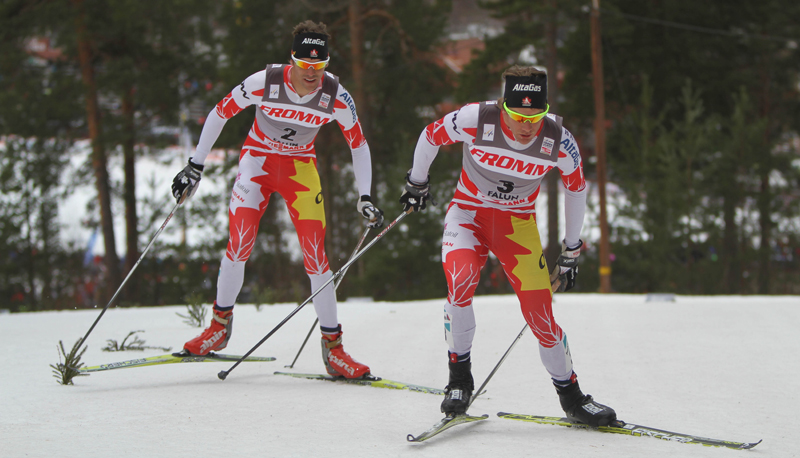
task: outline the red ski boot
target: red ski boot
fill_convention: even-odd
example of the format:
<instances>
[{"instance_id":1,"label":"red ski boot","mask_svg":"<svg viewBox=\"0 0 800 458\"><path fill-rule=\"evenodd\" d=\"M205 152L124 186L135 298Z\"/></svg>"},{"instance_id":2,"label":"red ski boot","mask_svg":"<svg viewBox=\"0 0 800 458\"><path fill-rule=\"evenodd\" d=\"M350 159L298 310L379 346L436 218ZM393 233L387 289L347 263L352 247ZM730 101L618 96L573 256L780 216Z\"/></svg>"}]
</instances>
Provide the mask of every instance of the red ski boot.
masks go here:
<instances>
[{"instance_id":1,"label":"red ski boot","mask_svg":"<svg viewBox=\"0 0 800 458\"><path fill-rule=\"evenodd\" d=\"M321 341L322 349L322 354L327 372L333 376L342 376L346 378L360 378L370 373L369 367L354 360L349 354L344 351L342 344L342 333L340 324L337 334L323 334Z\"/></svg>"},{"instance_id":2,"label":"red ski boot","mask_svg":"<svg viewBox=\"0 0 800 458\"><path fill-rule=\"evenodd\" d=\"M232 332L232 310L225 311L221 311L215 308L210 326L201 334L193 339L184 344L184 349L193 355L203 356L212 351L222 350L226 347Z\"/></svg>"}]
</instances>

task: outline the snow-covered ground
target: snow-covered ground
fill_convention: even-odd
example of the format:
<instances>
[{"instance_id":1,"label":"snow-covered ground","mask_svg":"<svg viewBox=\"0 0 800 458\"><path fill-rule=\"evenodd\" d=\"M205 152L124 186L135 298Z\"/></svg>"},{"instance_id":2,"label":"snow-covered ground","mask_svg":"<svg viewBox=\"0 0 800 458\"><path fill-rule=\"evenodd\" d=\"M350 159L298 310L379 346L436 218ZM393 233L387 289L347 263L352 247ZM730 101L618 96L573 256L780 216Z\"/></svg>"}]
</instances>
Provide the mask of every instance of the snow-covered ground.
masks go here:
<instances>
[{"instance_id":1,"label":"snow-covered ground","mask_svg":"<svg viewBox=\"0 0 800 458\"><path fill-rule=\"evenodd\" d=\"M216 375L231 363L170 365L116 370L75 378L75 386L61 386L52 378L49 364L58 363L56 344L62 339L69 348L96 319L99 310L0 315L0 332L4 345L0 378L0 457L202 457L213 456L274 457L473 457L506 456L576 457L733 456L740 452L773 457L800 456L797 432L800 407L800 297L677 297L675 302L647 302L642 295L558 294L555 316L568 334L574 361L584 391L616 409L620 418L659 428L729 440L765 442L748 452L681 444L649 438L620 436L499 419L495 412L561 415L555 392L539 360L534 336L527 332L469 411L474 414L491 414L487 421L455 428L419 445L406 442L406 434L419 434L441 418L437 395L298 379L272 374L291 362L314 318L313 307L303 309L254 353L278 358L276 362L240 364L223 382ZM441 389L447 382L446 350L442 329L442 300L396 303L355 301L339 304L346 350L382 377ZM109 309L89 338L83 362L92 365L154 355L161 351L102 353L107 339L122 340L129 331L142 330L147 345L178 348L198 332L175 315L186 308L177 307ZM472 355L476 385L483 381L524 325L514 296L482 296L474 300L478 324ZM225 353L243 354L293 310L293 303L261 307L237 305L233 338ZM299 372L324 372L316 332L293 369Z\"/></svg>"}]
</instances>

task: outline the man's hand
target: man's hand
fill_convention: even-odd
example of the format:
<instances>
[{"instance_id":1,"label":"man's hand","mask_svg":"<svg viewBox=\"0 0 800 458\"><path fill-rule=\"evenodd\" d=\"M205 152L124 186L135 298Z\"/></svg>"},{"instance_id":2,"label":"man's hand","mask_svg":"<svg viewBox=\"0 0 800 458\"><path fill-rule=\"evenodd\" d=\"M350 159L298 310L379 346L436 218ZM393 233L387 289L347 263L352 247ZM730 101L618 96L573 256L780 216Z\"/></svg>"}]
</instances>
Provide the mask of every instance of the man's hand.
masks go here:
<instances>
[{"instance_id":1,"label":"man's hand","mask_svg":"<svg viewBox=\"0 0 800 458\"><path fill-rule=\"evenodd\" d=\"M425 183L419 184L410 180L410 169L406 176L406 184L403 193L400 198L400 203L404 204L404 211L408 213L411 208L415 212L420 211L425 209L427 205L427 201L430 200L432 205L437 205L430 194L430 179L429 175Z\"/></svg>"},{"instance_id":2,"label":"man's hand","mask_svg":"<svg viewBox=\"0 0 800 458\"><path fill-rule=\"evenodd\" d=\"M562 241L562 252L557 261L557 264L550 275L551 285L553 292L561 292L570 290L575 286L578 269L578 260L583 243L581 239L575 247L568 247Z\"/></svg>"},{"instance_id":3,"label":"man's hand","mask_svg":"<svg viewBox=\"0 0 800 458\"><path fill-rule=\"evenodd\" d=\"M366 195L362 195L357 205L358 212L369 221L367 225L369 227L380 228L383 224L383 211L376 207L372 202L370 196Z\"/></svg>"},{"instance_id":4,"label":"man's hand","mask_svg":"<svg viewBox=\"0 0 800 458\"><path fill-rule=\"evenodd\" d=\"M204 166L202 165L196 164L189 158L188 163L182 171L177 174L173 180L172 189L172 193L177 202L181 203L190 197L196 192Z\"/></svg>"}]
</instances>

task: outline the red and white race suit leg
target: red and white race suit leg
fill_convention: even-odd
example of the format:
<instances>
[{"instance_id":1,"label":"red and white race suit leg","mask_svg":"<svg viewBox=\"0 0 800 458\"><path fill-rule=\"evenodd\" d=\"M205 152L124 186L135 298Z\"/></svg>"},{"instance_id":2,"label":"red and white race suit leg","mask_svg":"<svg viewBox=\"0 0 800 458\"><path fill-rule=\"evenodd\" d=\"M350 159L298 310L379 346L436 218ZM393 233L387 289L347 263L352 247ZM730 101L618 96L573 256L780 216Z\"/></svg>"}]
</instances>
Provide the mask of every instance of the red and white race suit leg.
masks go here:
<instances>
[{"instance_id":1,"label":"red and white race suit leg","mask_svg":"<svg viewBox=\"0 0 800 458\"><path fill-rule=\"evenodd\" d=\"M252 252L261 218L265 212L271 193L278 191L285 200L298 235L303 255L306 271L311 281L311 286L314 291L332 276L324 250L325 220L321 188L314 158L308 157L299 158L274 154L254 153L245 147L240 157L239 172L232 191L229 211L230 227L228 247L221 263L216 303L221 307L233 307L243 284L245 263ZM333 285L330 285L312 300L322 327L335 328L338 323Z\"/></svg>"},{"instance_id":2,"label":"red and white race suit leg","mask_svg":"<svg viewBox=\"0 0 800 458\"><path fill-rule=\"evenodd\" d=\"M451 355L456 354L460 359L468 358L476 328L472 299L480 278L480 274L488 256L488 248L480 227L475 223L476 212L451 205L445 218L442 249L442 262L448 286L448 295L444 310L445 337Z\"/></svg>"},{"instance_id":3,"label":"red and white race suit leg","mask_svg":"<svg viewBox=\"0 0 800 458\"><path fill-rule=\"evenodd\" d=\"M261 218L266 210L270 195L275 189L274 159L278 156L272 155L253 155L249 149L244 148L240 156L238 174L232 190L229 208L229 238L226 253L221 262L217 288L217 306L225 308L234 306L243 284L245 264L253 250Z\"/></svg>"},{"instance_id":4,"label":"red and white race suit leg","mask_svg":"<svg viewBox=\"0 0 800 458\"><path fill-rule=\"evenodd\" d=\"M184 344L184 349L195 355L204 355L211 351L225 349L232 333L233 310L235 302L243 284L245 263L252 252L260 220L266 208L272 189L270 185L271 176L265 168L265 156L253 157L248 149L244 149L240 157L239 173L232 189L229 211L229 239L226 253L221 262L217 288L217 294L210 326L203 333Z\"/></svg>"},{"instance_id":5,"label":"red and white race suit leg","mask_svg":"<svg viewBox=\"0 0 800 458\"><path fill-rule=\"evenodd\" d=\"M488 250L496 255L520 301L523 316L539 341L540 358L553 379L568 380L572 375L572 362L565 334L555 321L552 311L552 295L547 267L542 251L534 215L516 213L488 208L453 205L449 208L445 221L446 225L443 241L442 259L448 282L448 302L446 308L446 336L448 324L450 329L449 341L450 351L460 355L470 351L475 327L474 315L471 309L472 298L479 279L480 270L485 263Z\"/></svg>"},{"instance_id":6,"label":"red and white race suit leg","mask_svg":"<svg viewBox=\"0 0 800 458\"><path fill-rule=\"evenodd\" d=\"M541 361L554 380L569 380L573 376L572 361L566 335L556 322L552 309L552 293L547 264L542 249L534 214L518 214L495 210L493 239L491 248L500 261L509 280L519 299L523 316L539 342L539 350Z\"/></svg>"},{"instance_id":7,"label":"red and white race suit leg","mask_svg":"<svg viewBox=\"0 0 800 458\"><path fill-rule=\"evenodd\" d=\"M324 247L325 231L326 224L322 192L315 158L285 158L282 167L282 180L278 190L286 202L293 223L296 229L303 255L304 265L311 282L312 290L315 291L332 277ZM344 350L342 343L342 333L337 316L337 307L334 286L331 282L313 300L314 305L323 335L321 340L323 357L327 372L332 375L339 375L349 378L358 378L368 374L370 370L368 366L357 361Z\"/></svg>"},{"instance_id":8,"label":"red and white race suit leg","mask_svg":"<svg viewBox=\"0 0 800 458\"><path fill-rule=\"evenodd\" d=\"M323 196L315 158L309 157L295 158L286 156L283 160L279 192L285 201L298 236L306 272L311 282L311 290L315 291L332 277L324 246L326 227ZM332 329L338 327L337 307L333 283L331 283L312 300L322 329Z\"/></svg>"}]
</instances>

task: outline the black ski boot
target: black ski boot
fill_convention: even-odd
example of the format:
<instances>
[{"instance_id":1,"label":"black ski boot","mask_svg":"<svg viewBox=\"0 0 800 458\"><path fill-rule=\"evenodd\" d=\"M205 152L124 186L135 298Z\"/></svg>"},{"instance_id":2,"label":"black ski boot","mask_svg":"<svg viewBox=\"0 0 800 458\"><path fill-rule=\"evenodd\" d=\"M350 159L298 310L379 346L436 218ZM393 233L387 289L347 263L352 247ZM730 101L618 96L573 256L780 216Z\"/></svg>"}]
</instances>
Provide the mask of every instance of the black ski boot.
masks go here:
<instances>
[{"instance_id":1,"label":"black ski boot","mask_svg":"<svg viewBox=\"0 0 800 458\"><path fill-rule=\"evenodd\" d=\"M591 395L584 395L581 390L577 381L574 381L568 385L561 385L554 383L557 390L562 408L570 420L596 427L608 425L616 420L616 412L612 408L598 403L594 401Z\"/></svg>"},{"instance_id":2,"label":"black ski boot","mask_svg":"<svg viewBox=\"0 0 800 458\"><path fill-rule=\"evenodd\" d=\"M471 361L465 361L463 362L449 362L449 383L445 389L445 398L441 405L441 411L448 416L452 416L461 414L465 414L469 406L471 397L474 389L474 383L471 371Z\"/></svg>"}]
</instances>

